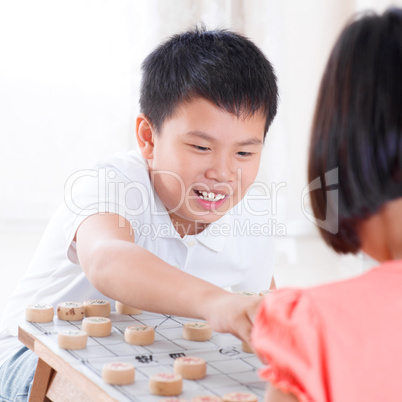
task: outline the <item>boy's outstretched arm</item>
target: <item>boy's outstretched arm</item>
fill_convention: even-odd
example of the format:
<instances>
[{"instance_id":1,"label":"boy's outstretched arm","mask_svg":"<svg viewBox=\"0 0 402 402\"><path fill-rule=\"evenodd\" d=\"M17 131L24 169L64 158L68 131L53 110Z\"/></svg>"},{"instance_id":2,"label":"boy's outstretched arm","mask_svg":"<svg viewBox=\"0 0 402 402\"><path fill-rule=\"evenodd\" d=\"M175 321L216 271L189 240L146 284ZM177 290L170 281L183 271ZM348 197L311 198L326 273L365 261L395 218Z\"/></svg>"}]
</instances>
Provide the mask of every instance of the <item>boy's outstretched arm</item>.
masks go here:
<instances>
[{"instance_id":1,"label":"boy's outstretched arm","mask_svg":"<svg viewBox=\"0 0 402 402\"><path fill-rule=\"evenodd\" d=\"M128 221L116 214L97 214L89 217L81 224L76 233L77 252L80 263L88 279L94 287L106 296L128 305L149 311L165 314L169 314L207 320L214 331L230 333L248 342L254 315L261 298L245 296L230 293L216 286L182 271L168 264L154 254L135 244L131 226Z\"/></svg>"}]
</instances>

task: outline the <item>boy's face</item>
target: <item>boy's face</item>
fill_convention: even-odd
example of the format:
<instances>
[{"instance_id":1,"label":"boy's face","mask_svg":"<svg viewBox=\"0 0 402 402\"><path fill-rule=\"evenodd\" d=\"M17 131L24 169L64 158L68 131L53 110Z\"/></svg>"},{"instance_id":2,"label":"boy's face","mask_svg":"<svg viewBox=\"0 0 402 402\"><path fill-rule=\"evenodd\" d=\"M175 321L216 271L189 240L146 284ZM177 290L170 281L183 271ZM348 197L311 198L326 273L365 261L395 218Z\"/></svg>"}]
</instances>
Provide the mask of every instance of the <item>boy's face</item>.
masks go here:
<instances>
[{"instance_id":1,"label":"boy's face","mask_svg":"<svg viewBox=\"0 0 402 402\"><path fill-rule=\"evenodd\" d=\"M152 182L158 195L170 214L171 219L180 235L199 233L208 224L216 221L240 201L254 181L258 172L264 137L265 117L258 113L245 119L238 117L220 109L204 99L198 98L191 102L180 106L173 117L164 122L161 132L152 134L152 139L145 145L139 141L142 154L148 161Z\"/></svg>"}]
</instances>

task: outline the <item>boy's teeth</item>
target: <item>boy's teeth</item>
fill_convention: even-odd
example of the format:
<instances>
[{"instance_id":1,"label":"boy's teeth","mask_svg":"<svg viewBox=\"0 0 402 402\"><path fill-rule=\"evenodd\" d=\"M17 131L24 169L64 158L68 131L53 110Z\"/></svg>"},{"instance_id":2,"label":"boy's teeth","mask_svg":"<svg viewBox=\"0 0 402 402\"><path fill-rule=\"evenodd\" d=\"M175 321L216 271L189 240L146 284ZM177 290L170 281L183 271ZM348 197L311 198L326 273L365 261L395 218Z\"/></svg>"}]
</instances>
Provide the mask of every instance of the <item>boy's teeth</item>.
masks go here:
<instances>
[{"instance_id":1,"label":"boy's teeth","mask_svg":"<svg viewBox=\"0 0 402 402\"><path fill-rule=\"evenodd\" d=\"M217 201L223 199L225 196L222 194L214 194L213 192L209 192L203 191L204 192L200 192L199 196L202 200L203 199L210 201Z\"/></svg>"}]
</instances>

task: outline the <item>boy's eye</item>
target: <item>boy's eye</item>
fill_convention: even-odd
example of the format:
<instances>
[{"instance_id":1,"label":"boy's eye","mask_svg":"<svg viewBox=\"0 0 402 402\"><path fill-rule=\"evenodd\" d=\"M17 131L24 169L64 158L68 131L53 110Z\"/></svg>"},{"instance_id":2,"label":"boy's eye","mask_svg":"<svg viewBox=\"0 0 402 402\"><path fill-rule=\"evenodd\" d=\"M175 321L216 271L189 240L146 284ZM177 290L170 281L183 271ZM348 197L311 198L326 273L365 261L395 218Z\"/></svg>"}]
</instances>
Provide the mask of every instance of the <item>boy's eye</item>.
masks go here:
<instances>
[{"instance_id":1,"label":"boy's eye","mask_svg":"<svg viewBox=\"0 0 402 402\"><path fill-rule=\"evenodd\" d=\"M238 152L238 156L239 155L243 157L251 156L253 154L249 152Z\"/></svg>"},{"instance_id":2,"label":"boy's eye","mask_svg":"<svg viewBox=\"0 0 402 402\"><path fill-rule=\"evenodd\" d=\"M208 149L210 148L201 146L195 145L193 145L194 148L200 151L205 151L210 150Z\"/></svg>"}]
</instances>

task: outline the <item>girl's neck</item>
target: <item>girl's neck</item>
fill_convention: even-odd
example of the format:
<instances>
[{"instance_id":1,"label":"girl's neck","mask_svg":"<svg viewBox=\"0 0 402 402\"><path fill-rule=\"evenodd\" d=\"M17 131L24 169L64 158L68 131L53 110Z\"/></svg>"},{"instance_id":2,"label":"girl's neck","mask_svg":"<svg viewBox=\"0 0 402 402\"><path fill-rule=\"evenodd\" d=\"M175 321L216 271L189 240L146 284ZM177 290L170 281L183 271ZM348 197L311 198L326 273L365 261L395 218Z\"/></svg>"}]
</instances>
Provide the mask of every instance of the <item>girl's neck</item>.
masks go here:
<instances>
[{"instance_id":1,"label":"girl's neck","mask_svg":"<svg viewBox=\"0 0 402 402\"><path fill-rule=\"evenodd\" d=\"M363 251L379 261L402 259L402 197L395 200L391 201L384 205L380 211L361 223L359 233L361 239Z\"/></svg>"}]
</instances>

